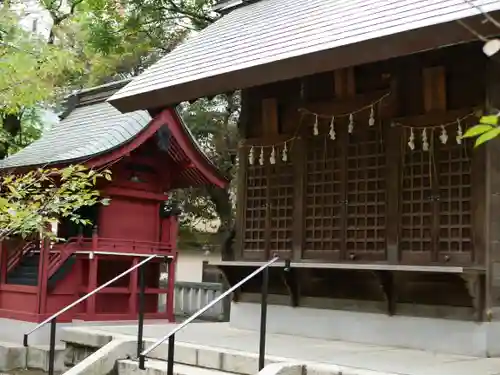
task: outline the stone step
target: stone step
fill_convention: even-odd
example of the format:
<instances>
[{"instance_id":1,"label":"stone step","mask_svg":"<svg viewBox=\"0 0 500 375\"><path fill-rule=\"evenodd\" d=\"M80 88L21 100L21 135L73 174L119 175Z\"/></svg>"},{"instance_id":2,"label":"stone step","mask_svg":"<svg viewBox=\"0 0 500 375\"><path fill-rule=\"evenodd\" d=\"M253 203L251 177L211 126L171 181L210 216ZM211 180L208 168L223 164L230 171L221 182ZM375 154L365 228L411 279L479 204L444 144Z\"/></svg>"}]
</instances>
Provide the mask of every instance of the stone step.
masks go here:
<instances>
[{"instance_id":1,"label":"stone step","mask_svg":"<svg viewBox=\"0 0 500 375\"><path fill-rule=\"evenodd\" d=\"M31 346L27 348L20 344L4 342L0 342L0 371L9 371L17 369L26 369L24 368L39 369L48 372L49 346ZM63 371L64 367L64 346L56 346L55 365L55 370L58 372Z\"/></svg>"},{"instance_id":2,"label":"stone step","mask_svg":"<svg viewBox=\"0 0 500 375\"><path fill-rule=\"evenodd\" d=\"M148 359L145 364L146 370L140 370L137 361L131 360L119 360L117 365L118 375L167 375L167 362L159 360L154 360ZM233 373L212 369L202 368L183 364L175 363L174 366L174 375L235 375Z\"/></svg>"}]
</instances>

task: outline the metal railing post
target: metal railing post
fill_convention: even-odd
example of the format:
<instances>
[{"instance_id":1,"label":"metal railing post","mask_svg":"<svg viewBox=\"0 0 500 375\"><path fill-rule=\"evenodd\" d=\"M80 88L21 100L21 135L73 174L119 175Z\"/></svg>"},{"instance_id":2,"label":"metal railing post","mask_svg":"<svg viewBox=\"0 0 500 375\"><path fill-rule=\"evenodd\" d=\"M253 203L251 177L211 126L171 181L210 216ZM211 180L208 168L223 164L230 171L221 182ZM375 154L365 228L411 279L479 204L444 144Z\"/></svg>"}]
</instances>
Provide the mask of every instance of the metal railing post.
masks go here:
<instances>
[{"instance_id":1,"label":"metal railing post","mask_svg":"<svg viewBox=\"0 0 500 375\"><path fill-rule=\"evenodd\" d=\"M168 359L167 366L167 375L174 375L174 364L175 344L175 335L171 335L168 340L168 354L167 361Z\"/></svg>"},{"instance_id":2,"label":"metal railing post","mask_svg":"<svg viewBox=\"0 0 500 375\"><path fill-rule=\"evenodd\" d=\"M259 366L258 370L260 371L264 368L265 360L266 333L267 323L267 311L269 276L269 269L267 266L262 272L262 279L261 302L261 309L260 326L259 349Z\"/></svg>"},{"instance_id":3,"label":"metal railing post","mask_svg":"<svg viewBox=\"0 0 500 375\"><path fill-rule=\"evenodd\" d=\"M144 263L139 269L140 294L139 295L138 319L137 355L139 357L144 348L143 335L144 321L145 299L145 269L144 269L146 265Z\"/></svg>"},{"instance_id":4,"label":"metal railing post","mask_svg":"<svg viewBox=\"0 0 500 375\"><path fill-rule=\"evenodd\" d=\"M261 324L260 350L259 355L259 366L263 368L265 357L265 343L267 316L267 301L269 278L269 267L280 259L276 255L275 257L257 269L235 284L216 298L178 325L166 335L159 339L153 344L142 352L139 357L139 368L144 370L144 365L145 357L151 352L158 347L168 339L168 362L167 375L173 375L175 342L175 334L197 319L200 316L254 277L262 272L263 274L262 297Z\"/></svg>"},{"instance_id":5,"label":"metal railing post","mask_svg":"<svg viewBox=\"0 0 500 375\"><path fill-rule=\"evenodd\" d=\"M56 323L57 318L56 317L51 320L50 325L50 337L49 356L48 371L48 375L54 375L55 360L56 332L56 327L57 321Z\"/></svg>"},{"instance_id":6,"label":"metal railing post","mask_svg":"<svg viewBox=\"0 0 500 375\"><path fill-rule=\"evenodd\" d=\"M23 345L28 348L28 336L50 322L50 349L49 356L49 375L54 375L55 354L56 332L56 318L73 308L75 306L96 294L103 289L112 284L124 276L141 267L152 259L159 257L158 255L152 255L110 280L88 293L84 296L73 302L49 317L26 333L23 335ZM143 369L144 365L145 356L141 354L139 358L142 365L141 369ZM142 291L141 294L143 299L145 293L141 287ZM143 307L141 311L145 311ZM142 332L141 334L141 342L142 340Z\"/></svg>"}]
</instances>

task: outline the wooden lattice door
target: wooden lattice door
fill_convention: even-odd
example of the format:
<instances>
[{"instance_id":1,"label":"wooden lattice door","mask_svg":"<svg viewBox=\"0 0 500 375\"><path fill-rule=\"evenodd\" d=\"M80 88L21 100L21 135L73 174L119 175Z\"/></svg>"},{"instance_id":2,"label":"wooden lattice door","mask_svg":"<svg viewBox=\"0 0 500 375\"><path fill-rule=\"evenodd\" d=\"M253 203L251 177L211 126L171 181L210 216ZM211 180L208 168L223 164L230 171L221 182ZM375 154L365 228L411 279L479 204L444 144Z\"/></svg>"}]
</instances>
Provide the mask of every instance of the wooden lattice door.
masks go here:
<instances>
[{"instance_id":1,"label":"wooden lattice door","mask_svg":"<svg viewBox=\"0 0 500 375\"><path fill-rule=\"evenodd\" d=\"M289 162L284 162L277 160L276 164L269 165L268 206L268 229L267 227L269 249L270 255L276 254L286 257L290 257L292 249L292 237L294 186L294 166Z\"/></svg>"},{"instance_id":2,"label":"wooden lattice door","mask_svg":"<svg viewBox=\"0 0 500 375\"><path fill-rule=\"evenodd\" d=\"M360 122L352 134L348 134L346 123L338 121L337 139L331 140L328 136L328 129L323 129L319 133L327 136L312 136L307 139L306 146L305 215L304 222L305 232L303 258L308 259L369 261L386 259L386 188L385 183L386 163L381 130L378 126L369 127Z\"/></svg>"},{"instance_id":3,"label":"wooden lattice door","mask_svg":"<svg viewBox=\"0 0 500 375\"><path fill-rule=\"evenodd\" d=\"M346 167L347 171L346 212L346 225L345 242L347 258L353 260L373 261L386 259L386 160L381 129L377 126L368 127L364 122L356 126L356 131L349 135L347 141L347 158Z\"/></svg>"},{"instance_id":4,"label":"wooden lattice door","mask_svg":"<svg viewBox=\"0 0 500 375\"><path fill-rule=\"evenodd\" d=\"M399 244L401 260L405 263L428 263L432 262L466 264L470 263L474 260L472 230L471 195L472 190L470 155L470 144L466 140L461 144L457 144L454 129L448 129L448 140L446 144L442 144L439 138L440 131L429 132L430 151L424 151L420 146L412 151L406 147L402 172L402 181L400 233Z\"/></svg>"},{"instance_id":5,"label":"wooden lattice door","mask_svg":"<svg viewBox=\"0 0 500 375\"><path fill-rule=\"evenodd\" d=\"M464 140L462 145L455 142L455 129L449 129L450 144L440 146L437 151L439 158L436 169L438 174L439 222L439 232L437 251L437 258L439 262L446 262L464 264L472 263L474 259L472 231L472 212L471 205L472 191L471 161L469 157L472 153L472 141Z\"/></svg>"},{"instance_id":6,"label":"wooden lattice door","mask_svg":"<svg viewBox=\"0 0 500 375\"><path fill-rule=\"evenodd\" d=\"M246 194L243 227L242 244L241 242L243 259L251 259L258 260L269 259L274 253L284 257L290 257L292 250L293 204L294 194L294 167L290 160L284 161L276 156L276 163L271 165L267 159L263 166L256 161L254 165L246 164L245 170ZM276 149L278 156L280 150Z\"/></svg>"},{"instance_id":7,"label":"wooden lattice door","mask_svg":"<svg viewBox=\"0 0 500 375\"><path fill-rule=\"evenodd\" d=\"M323 259L336 260L340 259L343 246L343 232L344 226L343 219L345 207L344 203L345 197L343 171L342 146L324 136L317 136L307 139L306 144L305 215L304 220L305 229L304 248L302 255L303 259Z\"/></svg>"},{"instance_id":8,"label":"wooden lattice door","mask_svg":"<svg viewBox=\"0 0 500 375\"><path fill-rule=\"evenodd\" d=\"M246 168L246 189L245 212L243 231L242 248L244 258L251 259L262 259L265 257L266 245L266 224L267 202L267 173L266 166L256 165L251 165L247 163Z\"/></svg>"},{"instance_id":9,"label":"wooden lattice door","mask_svg":"<svg viewBox=\"0 0 500 375\"><path fill-rule=\"evenodd\" d=\"M430 257L433 249L433 223L434 207L432 203L434 198L432 179L432 166L431 154L420 147L411 150L403 144L404 155L402 169L402 178L400 212L400 232L399 245L401 260L406 263L421 263L430 261ZM410 134L409 130L402 139L405 143Z\"/></svg>"}]
</instances>

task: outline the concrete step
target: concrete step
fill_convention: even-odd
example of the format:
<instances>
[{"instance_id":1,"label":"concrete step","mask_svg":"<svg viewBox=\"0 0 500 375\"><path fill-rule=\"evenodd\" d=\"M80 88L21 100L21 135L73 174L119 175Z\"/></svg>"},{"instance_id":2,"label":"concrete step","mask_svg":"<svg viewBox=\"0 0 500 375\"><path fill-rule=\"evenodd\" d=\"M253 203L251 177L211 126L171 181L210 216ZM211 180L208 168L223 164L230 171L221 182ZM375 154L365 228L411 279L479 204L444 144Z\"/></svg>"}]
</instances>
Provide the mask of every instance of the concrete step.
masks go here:
<instances>
[{"instance_id":1,"label":"concrete step","mask_svg":"<svg viewBox=\"0 0 500 375\"><path fill-rule=\"evenodd\" d=\"M39 369L48 372L49 346L31 346L26 348L20 344L5 342L0 342L0 371L9 371L17 369L23 369L27 368L34 369ZM59 372L64 369L64 346L56 346L55 366L55 370Z\"/></svg>"},{"instance_id":2,"label":"concrete step","mask_svg":"<svg viewBox=\"0 0 500 375\"><path fill-rule=\"evenodd\" d=\"M131 360L119 360L117 368L118 372L118 375L167 375L167 362L158 360L154 360L148 359L146 362L146 370L140 370L137 361ZM226 372L218 370L198 367L176 363L174 365L174 375L232 375L235 373Z\"/></svg>"}]
</instances>

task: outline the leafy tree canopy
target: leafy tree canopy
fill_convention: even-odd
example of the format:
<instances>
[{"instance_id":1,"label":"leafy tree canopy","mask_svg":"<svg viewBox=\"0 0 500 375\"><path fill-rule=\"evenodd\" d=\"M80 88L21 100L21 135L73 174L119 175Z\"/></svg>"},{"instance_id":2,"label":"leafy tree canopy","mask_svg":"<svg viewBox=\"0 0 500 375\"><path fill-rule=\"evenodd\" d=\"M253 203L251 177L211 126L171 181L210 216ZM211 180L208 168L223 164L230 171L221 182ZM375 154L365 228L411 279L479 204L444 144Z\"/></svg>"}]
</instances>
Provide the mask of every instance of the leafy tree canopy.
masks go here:
<instances>
[{"instance_id":1,"label":"leafy tree canopy","mask_svg":"<svg viewBox=\"0 0 500 375\"><path fill-rule=\"evenodd\" d=\"M216 0L67 0L67 4L58 0L40 0L40 5L47 13L53 22L47 37L39 37L19 27L19 20L23 15L16 10L16 1L6 2L0 13L0 120L2 127L0 134L0 158L18 150L40 136L43 126L39 126L41 110L48 108L56 110L64 95L78 88L92 86L136 75L173 49L180 43L215 21L218 15L210 11ZM229 93L210 99L203 98L192 104L184 103L180 106L182 115L195 136L218 166L231 177L236 171L235 151L238 139L237 125L240 103L240 93ZM222 231L232 226L233 216L232 189L225 190L211 187L174 193L186 212L183 222L189 226L201 219L220 219Z\"/></svg>"},{"instance_id":2,"label":"leafy tree canopy","mask_svg":"<svg viewBox=\"0 0 500 375\"><path fill-rule=\"evenodd\" d=\"M110 200L100 198L96 185L100 179L111 180L111 172L107 170L101 171L89 170L79 164L61 169L51 168L41 168L22 174L8 174L0 177L0 241L8 237L15 236L26 237L35 233L39 233L44 237L51 237L55 236L49 228L51 223L61 218L67 218L76 223L85 225L91 224L77 213L79 209L86 206L92 206L98 203L108 204Z\"/></svg>"}]
</instances>

